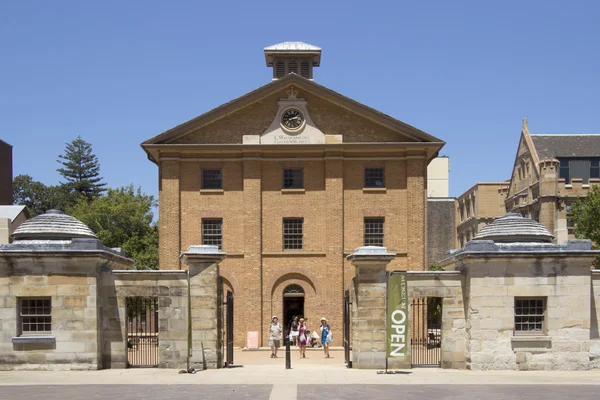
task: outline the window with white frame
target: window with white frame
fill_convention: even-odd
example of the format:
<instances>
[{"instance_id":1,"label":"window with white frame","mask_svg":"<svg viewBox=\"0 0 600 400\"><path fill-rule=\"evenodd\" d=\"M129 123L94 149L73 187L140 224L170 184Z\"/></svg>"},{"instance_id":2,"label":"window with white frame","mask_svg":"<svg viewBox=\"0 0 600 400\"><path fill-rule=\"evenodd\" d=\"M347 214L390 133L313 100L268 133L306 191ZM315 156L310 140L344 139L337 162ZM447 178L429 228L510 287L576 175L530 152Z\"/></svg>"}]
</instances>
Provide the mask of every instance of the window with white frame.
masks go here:
<instances>
[{"instance_id":1,"label":"window with white frame","mask_svg":"<svg viewBox=\"0 0 600 400\"><path fill-rule=\"evenodd\" d=\"M545 331L546 299L545 297L515 297L515 307L514 311L515 325L514 330L516 335L543 335Z\"/></svg>"},{"instance_id":2,"label":"window with white frame","mask_svg":"<svg viewBox=\"0 0 600 400\"><path fill-rule=\"evenodd\" d=\"M303 250L303 218L283 218L283 250Z\"/></svg>"},{"instance_id":3,"label":"window with white frame","mask_svg":"<svg viewBox=\"0 0 600 400\"><path fill-rule=\"evenodd\" d=\"M222 219L218 218L212 218L208 219L202 219L202 245L217 245L220 251L222 248Z\"/></svg>"},{"instance_id":4,"label":"window with white frame","mask_svg":"<svg viewBox=\"0 0 600 400\"><path fill-rule=\"evenodd\" d=\"M29 297L25 298L19 298L19 325L20 335L38 335L51 333L52 328L51 327L52 321L51 310L52 310L50 297Z\"/></svg>"},{"instance_id":5,"label":"window with white frame","mask_svg":"<svg viewBox=\"0 0 600 400\"><path fill-rule=\"evenodd\" d=\"M383 247L384 243L384 217L368 217L364 219L364 246L378 246Z\"/></svg>"}]
</instances>

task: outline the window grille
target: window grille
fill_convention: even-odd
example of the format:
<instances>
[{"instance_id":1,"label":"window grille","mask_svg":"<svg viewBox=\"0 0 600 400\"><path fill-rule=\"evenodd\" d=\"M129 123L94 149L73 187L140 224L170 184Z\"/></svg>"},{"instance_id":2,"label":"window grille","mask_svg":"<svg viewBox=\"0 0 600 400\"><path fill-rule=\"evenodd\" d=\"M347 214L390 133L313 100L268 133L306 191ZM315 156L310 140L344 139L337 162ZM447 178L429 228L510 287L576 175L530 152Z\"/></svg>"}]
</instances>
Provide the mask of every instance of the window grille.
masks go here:
<instances>
[{"instance_id":1,"label":"window grille","mask_svg":"<svg viewBox=\"0 0 600 400\"><path fill-rule=\"evenodd\" d=\"M301 64L300 72L301 76L305 78L310 79L310 66L308 61L303 61Z\"/></svg>"},{"instance_id":2,"label":"window grille","mask_svg":"<svg viewBox=\"0 0 600 400\"><path fill-rule=\"evenodd\" d=\"M301 250L303 247L303 218L283 218L283 246L284 250Z\"/></svg>"},{"instance_id":3,"label":"window grille","mask_svg":"<svg viewBox=\"0 0 600 400\"><path fill-rule=\"evenodd\" d=\"M364 246L383 246L384 240L384 218L374 218L364 218Z\"/></svg>"},{"instance_id":4,"label":"window grille","mask_svg":"<svg viewBox=\"0 0 600 400\"><path fill-rule=\"evenodd\" d=\"M290 61L288 61L288 73L298 73L298 65L296 61L292 60Z\"/></svg>"},{"instance_id":5,"label":"window grille","mask_svg":"<svg viewBox=\"0 0 600 400\"><path fill-rule=\"evenodd\" d=\"M365 174L364 179L364 188L381 188L385 187L384 184L384 168L365 168L364 173Z\"/></svg>"},{"instance_id":6,"label":"window grille","mask_svg":"<svg viewBox=\"0 0 600 400\"><path fill-rule=\"evenodd\" d=\"M303 181L303 169L283 169L283 188L288 189L300 189L304 188Z\"/></svg>"},{"instance_id":7,"label":"window grille","mask_svg":"<svg viewBox=\"0 0 600 400\"><path fill-rule=\"evenodd\" d=\"M214 245L218 246L219 250L222 249L222 219L202 219L202 245Z\"/></svg>"},{"instance_id":8,"label":"window grille","mask_svg":"<svg viewBox=\"0 0 600 400\"><path fill-rule=\"evenodd\" d=\"M285 74L285 63L282 61L278 61L275 66L276 76L278 78L282 78Z\"/></svg>"},{"instance_id":9,"label":"window grille","mask_svg":"<svg viewBox=\"0 0 600 400\"><path fill-rule=\"evenodd\" d=\"M543 334L544 330L544 326L546 303L545 298L515 298L515 334Z\"/></svg>"},{"instance_id":10,"label":"window grille","mask_svg":"<svg viewBox=\"0 0 600 400\"><path fill-rule=\"evenodd\" d=\"M19 310L21 333L22 335L41 334L46 334L51 332L51 298L47 297L39 297L35 298L21 298Z\"/></svg>"},{"instance_id":11,"label":"window grille","mask_svg":"<svg viewBox=\"0 0 600 400\"><path fill-rule=\"evenodd\" d=\"M284 289L284 295L288 294L292 295L297 294L304 294L304 290L300 285L296 284L291 284Z\"/></svg>"},{"instance_id":12,"label":"window grille","mask_svg":"<svg viewBox=\"0 0 600 400\"><path fill-rule=\"evenodd\" d=\"M202 189L222 189L222 174L220 169L207 169L202 171Z\"/></svg>"}]
</instances>

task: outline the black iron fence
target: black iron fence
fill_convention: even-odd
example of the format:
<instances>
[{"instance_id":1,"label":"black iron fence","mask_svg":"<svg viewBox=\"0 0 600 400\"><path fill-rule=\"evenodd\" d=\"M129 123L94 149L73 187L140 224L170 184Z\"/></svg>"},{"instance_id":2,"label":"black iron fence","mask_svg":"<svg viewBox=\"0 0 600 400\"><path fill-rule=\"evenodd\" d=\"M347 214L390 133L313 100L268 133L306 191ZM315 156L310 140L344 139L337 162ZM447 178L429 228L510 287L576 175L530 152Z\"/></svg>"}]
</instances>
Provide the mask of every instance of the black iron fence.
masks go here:
<instances>
[{"instance_id":1,"label":"black iron fence","mask_svg":"<svg viewBox=\"0 0 600 400\"><path fill-rule=\"evenodd\" d=\"M234 300L233 293L228 290L226 300L226 328L225 326L226 334L225 346L226 348L226 357L225 366L229 367L233 365L234 351L233 353L234 335Z\"/></svg>"},{"instance_id":2,"label":"black iron fence","mask_svg":"<svg viewBox=\"0 0 600 400\"><path fill-rule=\"evenodd\" d=\"M352 368L351 351L350 327L351 317L351 305L350 292L346 289L344 299L344 317L343 321L344 325L344 335L343 339L344 351L345 363L348 368Z\"/></svg>"},{"instance_id":3,"label":"black iron fence","mask_svg":"<svg viewBox=\"0 0 600 400\"><path fill-rule=\"evenodd\" d=\"M411 307L411 361L413 366L440 366L441 358L441 351L442 331L441 327L442 309L442 305L441 298L432 297L428 298L416 298L412 300Z\"/></svg>"},{"instance_id":4,"label":"black iron fence","mask_svg":"<svg viewBox=\"0 0 600 400\"><path fill-rule=\"evenodd\" d=\"M127 363L129 367L157 367L159 363L158 299L155 297L126 297L126 304L127 332Z\"/></svg>"}]
</instances>

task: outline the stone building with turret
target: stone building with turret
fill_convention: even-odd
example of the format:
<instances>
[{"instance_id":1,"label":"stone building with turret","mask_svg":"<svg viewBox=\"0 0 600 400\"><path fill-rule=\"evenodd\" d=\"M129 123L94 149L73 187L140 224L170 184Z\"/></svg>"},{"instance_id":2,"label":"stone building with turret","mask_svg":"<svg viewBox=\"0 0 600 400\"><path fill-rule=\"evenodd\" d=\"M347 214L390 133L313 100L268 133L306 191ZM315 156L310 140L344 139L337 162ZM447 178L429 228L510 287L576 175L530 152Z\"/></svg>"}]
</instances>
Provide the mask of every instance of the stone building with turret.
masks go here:
<instances>
[{"instance_id":1,"label":"stone building with turret","mask_svg":"<svg viewBox=\"0 0 600 400\"><path fill-rule=\"evenodd\" d=\"M541 223L552 232L555 243L562 243L566 240L573 239L573 224L569 217L570 206L578 199L584 198L592 186L600 184L600 134L530 134L527 119L524 119L520 138L512 170L511 178L505 182L479 182L456 199L457 246L462 247L486 225L507 212L516 212Z\"/></svg>"},{"instance_id":2,"label":"stone building with turret","mask_svg":"<svg viewBox=\"0 0 600 400\"><path fill-rule=\"evenodd\" d=\"M527 121L525 118L512 172L509 188L505 201L507 211L518 212L543 224L553 233L556 244L573 238L573 225L569 218L569 211L572 203L586 196L592 186L600 184L600 134L530 134Z\"/></svg>"}]
</instances>

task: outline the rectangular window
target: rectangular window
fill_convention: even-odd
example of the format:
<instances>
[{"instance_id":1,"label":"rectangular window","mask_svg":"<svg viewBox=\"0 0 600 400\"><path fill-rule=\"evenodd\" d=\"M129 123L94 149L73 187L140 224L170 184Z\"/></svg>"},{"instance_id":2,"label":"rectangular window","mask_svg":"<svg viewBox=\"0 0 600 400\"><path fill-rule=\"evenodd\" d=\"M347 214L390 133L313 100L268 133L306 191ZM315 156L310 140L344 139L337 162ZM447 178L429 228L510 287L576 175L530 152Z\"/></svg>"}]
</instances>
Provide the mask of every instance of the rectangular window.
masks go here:
<instances>
[{"instance_id":1,"label":"rectangular window","mask_svg":"<svg viewBox=\"0 0 600 400\"><path fill-rule=\"evenodd\" d=\"M301 250L303 247L303 218L283 218L283 246L284 250Z\"/></svg>"},{"instance_id":2,"label":"rectangular window","mask_svg":"<svg viewBox=\"0 0 600 400\"><path fill-rule=\"evenodd\" d=\"M283 189L300 189L304 188L303 179L303 169L299 168L295 169L283 169Z\"/></svg>"},{"instance_id":3,"label":"rectangular window","mask_svg":"<svg viewBox=\"0 0 600 400\"><path fill-rule=\"evenodd\" d=\"M570 205L566 205L566 214L567 224L567 228L574 228L575 226L575 224L573 220L572 221L571 210L572 206Z\"/></svg>"},{"instance_id":4,"label":"rectangular window","mask_svg":"<svg viewBox=\"0 0 600 400\"><path fill-rule=\"evenodd\" d=\"M570 179L578 178L582 179L582 183L587 184L589 181L591 169L591 164L590 160L570 160L569 165L569 173Z\"/></svg>"},{"instance_id":5,"label":"rectangular window","mask_svg":"<svg viewBox=\"0 0 600 400\"><path fill-rule=\"evenodd\" d=\"M600 178L600 160L596 159L592 159L594 160L591 160L590 174L590 178Z\"/></svg>"},{"instance_id":6,"label":"rectangular window","mask_svg":"<svg viewBox=\"0 0 600 400\"><path fill-rule=\"evenodd\" d=\"M217 245L220 251L222 248L222 219L202 219L202 245Z\"/></svg>"},{"instance_id":7,"label":"rectangular window","mask_svg":"<svg viewBox=\"0 0 600 400\"><path fill-rule=\"evenodd\" d=\"M517 297L515 300L515 335L536 335L544 334L545 326L546 298L524 297Z\"/></svg>"},{"instance_id":8,"label":"rectangular window","mask_svg":"<svg viewBox=\"0 0 600 400\"><path fill-rule=\"evenodd\" d=\"M370 217L368 218L364 218L364 246L379 246L383 247L384 239L384 218L379 217L377 218Z\"/></svg>"},{"instance_id":9,"label":"rectangular window","mask_svg":"<svg viewBox=\"0 0 600 400\"><path fill-rule=\"evenodd\" d=\"M569 175L569 160L564 159L560 159L560 178L565 180L566 184L570 182Z\"/></svg>"},{"instance_id":10,"label":"rectangular window","mask_svg":"<svg viewBox=\"0 0 600 400\"><path fill-rule=\"evenodd\" d=\"M51 333L51 297L35 297L33 298L19 298L20 335L38 335Z\"/></svg>"},{"instance_id":11,"label":"rectangular window","mask_svg":"<svg viewBox=\"0 0 600 400\"><path fill-rule=\"evenodd\" d=\"M220 169L207 169L202 171L202 189L222 189L222 174Z\"/></svg>"},{"instance_id":12,"label":"rectangular window","mask_svg":"<svg viewBox=\"0 0 600 400\"><path fill-rule=\"evenodd\" d=\"M364 173L364 188L385 188L384 175L384 168L365 168Z\"/></svg>"}]
</instances>

